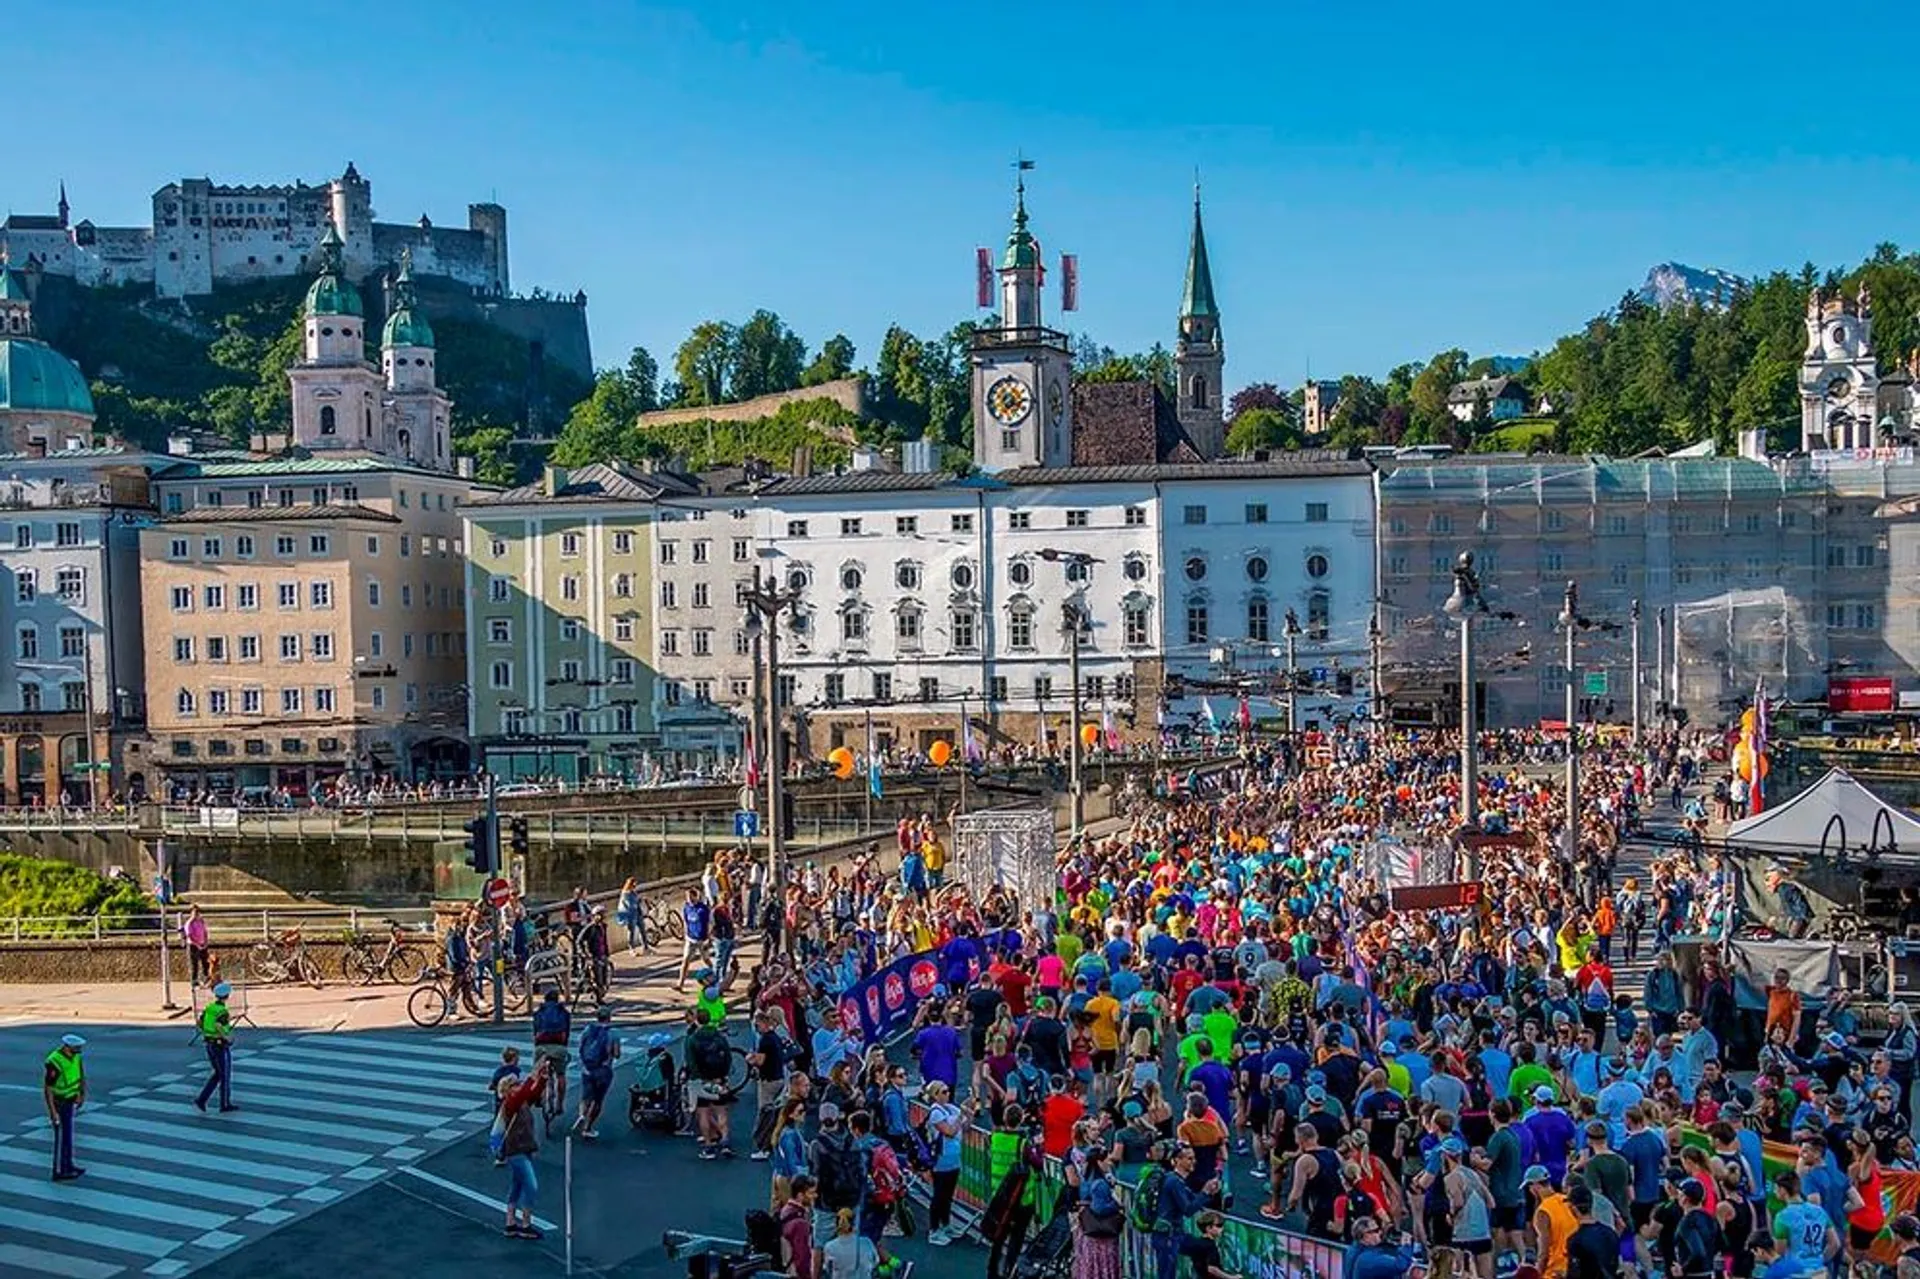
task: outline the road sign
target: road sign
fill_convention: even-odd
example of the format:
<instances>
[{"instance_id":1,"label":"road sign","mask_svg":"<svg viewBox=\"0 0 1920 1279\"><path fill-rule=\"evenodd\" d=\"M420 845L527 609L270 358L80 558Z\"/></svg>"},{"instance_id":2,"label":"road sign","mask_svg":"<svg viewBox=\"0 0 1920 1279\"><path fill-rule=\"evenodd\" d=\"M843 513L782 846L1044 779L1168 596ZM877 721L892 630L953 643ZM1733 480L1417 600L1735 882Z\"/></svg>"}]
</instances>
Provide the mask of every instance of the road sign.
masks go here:
<instances>
[{"instance_id":1,"label":"road sign","mask_svg":"<svg viewBox=\"0 0 1920 1279\"><path fill-rule=\"evenodd\" d=\"M737 809L751 811L757 809L757 792L755 788L750 786L742 786L737 793Z\"/></svg>"},{"instance_id":2,"label":"road sign","mask_svg":"<svg viewBox=\"0 0 1920 1279\"><path fill-rule=\"evenodd\" d=\"M759 824L757 811L742 809L734 814L733 830L736 837L745 839L756 837L759 833Z\"/></svg>"},{"instance_id":3,"label":"road sign","mask_svg":"<svg viewBox=\"0 0 1920 1279\"><path fill-rule=\"evenodd\" d=\"M1605 696L1608 692L1608 673L1603 670L1585 672L1583 676L1583 694L1589 696Z\"/></svg>"},{"instance_id":4,"label":"road sign","mask_svg":"<svg viewBox=\"0 0 1920 1279\"><path fill-rule=\"evenodd\" d=\"M509 881L503 878L494 878L488 882L484 891L485 901L491 906L497 909L503 908L510 902L512 895L512 887Z\"/></svg>"}]
</instances>

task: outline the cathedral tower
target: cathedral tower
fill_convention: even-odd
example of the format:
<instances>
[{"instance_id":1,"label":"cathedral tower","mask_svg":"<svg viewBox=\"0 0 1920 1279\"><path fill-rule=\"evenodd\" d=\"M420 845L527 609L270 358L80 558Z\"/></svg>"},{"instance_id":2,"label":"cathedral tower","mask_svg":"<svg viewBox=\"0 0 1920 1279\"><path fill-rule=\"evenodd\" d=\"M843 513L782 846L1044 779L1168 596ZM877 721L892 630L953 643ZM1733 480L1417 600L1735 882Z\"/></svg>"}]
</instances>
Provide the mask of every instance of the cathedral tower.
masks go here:
<instances>
[{"instance_id":1,"label":"cathedral tower","mask_svg":"<svg viewBox=\"0 0 1920 1279\"><path fill-rule=\"evenodd\" d=\"M1879 380L1872 345L1871 295L1863 282L1853 300L1816 286L1809 296L1805 320L1808 342L1799 377L1803 411L1802 448L1806 450L1873 448L1879 446L1877 412Z\"/></svg>"},{"instance_id":2,"label":"cathedral tower","mask_svg":"<svg viewBox=\"0 0 1920 1279\"><path fill-rule=\"evenodd\" d=\"M361 296L344 271L341 238L330 223L319 247L320 271L307 293L303 326L303 359L289 370L292 401L291 441L297 446L313 449L379 449L380 374L365 358L366 333Z\"/></svg>"},{"instance_id":3,"label":"cathedral tower","mask_svg":"<svg viewBox=\"0 0 1920 1279\"><path fill-rule=\"evenodd\" d=\"M450 470L449 424L451 401L436 385L434 336L425 314L417 309L412 272L411 250L402 253L400 271L394 283L389 314L382 334L382 364L389 406L382 441L383 450L421 466L437 470Z\"/></svg>"},{"instance_id":4,"label":"cathedral tower","mask_svg":"<svg viewBox=\"0 0 1920 1279\"><path fill-rule=\"evenodd\" d=\"M981 327L973 338L971 387L976 463L985 473L1023 466L1063 467L1072 463L1071 356L1066 335L1043 326L1042 305L1044 270L1041 244L1029 230L1022 175L1017 183L1015 217L999 270L1001 312L999 323Z\"/></svg>"},{"instance_id":5,"label":"cathedral tower","mask_svg":"<svg viewBox=\"0 0 1920 1279\"><path fill-rule=\"evenodd\" d=\"M1223 389L1224 352L1203 230L1199 190L1196 183L1189 255L1186 271L1175 354L1177 381L1177 414L1182 427L1204 458L1218 458L1224 450Z\"/></svg>"}]
</instances>

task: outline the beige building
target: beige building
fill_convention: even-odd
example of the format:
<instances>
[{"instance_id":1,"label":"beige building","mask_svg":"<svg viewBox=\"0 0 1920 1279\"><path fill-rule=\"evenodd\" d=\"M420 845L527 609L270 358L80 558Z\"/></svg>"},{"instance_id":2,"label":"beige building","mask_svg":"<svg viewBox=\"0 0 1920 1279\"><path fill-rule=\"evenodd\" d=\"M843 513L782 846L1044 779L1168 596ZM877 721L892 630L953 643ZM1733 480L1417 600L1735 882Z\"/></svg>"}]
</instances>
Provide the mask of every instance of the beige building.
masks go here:
<instances>
[{"instance_id":1,"label":"beige building","mask_svg":"<svg viewBox=\"0 0 1920 1279\"><path fill-rule=\"evenodd\" d=\"M376 456L254 462L183 461L155 477L160 517L141 537L151 766L173 794L271 787L302 795L316 783L341 776L418 778L466 773L471 762L463 732L466 690L465 545L458 504L482 490L469 480Z\"/></svg>"}]
</instances>

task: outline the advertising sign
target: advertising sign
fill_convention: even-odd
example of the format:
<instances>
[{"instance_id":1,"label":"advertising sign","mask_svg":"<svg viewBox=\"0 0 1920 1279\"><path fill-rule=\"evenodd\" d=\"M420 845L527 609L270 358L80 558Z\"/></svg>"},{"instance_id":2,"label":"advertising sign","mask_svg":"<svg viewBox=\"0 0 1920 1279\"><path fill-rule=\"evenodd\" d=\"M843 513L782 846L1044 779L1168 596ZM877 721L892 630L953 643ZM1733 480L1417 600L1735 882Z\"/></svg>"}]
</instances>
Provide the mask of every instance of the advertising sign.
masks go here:
<instances>
[{"instance_id":1,"label":"advertising sign","mask_svg":"<svg viewBox=\"0 0 1920 1279\"><path fill-rule=\"evenodd\" d=\"M1829 710L1833 712L1880 713L1893 711L1896 704L1894 681L1891 677L1866 676L1862 677L1830 677L1827 698Z\"/></svg>"},{"instance_id":2,"label":"advertising sign","mask_svg":"<svg viewBox=\"0 0 1920 1279\"><path fill-rule=\"evenodd\" d=\"M935 952L925 952L895 960L847 990L841 999L840 1009L844 1026L858 1033L864 1045L871 1046L909 1027L920 1004L933 996L941 981L941 961Z\"/></svg>"}]
</instances>

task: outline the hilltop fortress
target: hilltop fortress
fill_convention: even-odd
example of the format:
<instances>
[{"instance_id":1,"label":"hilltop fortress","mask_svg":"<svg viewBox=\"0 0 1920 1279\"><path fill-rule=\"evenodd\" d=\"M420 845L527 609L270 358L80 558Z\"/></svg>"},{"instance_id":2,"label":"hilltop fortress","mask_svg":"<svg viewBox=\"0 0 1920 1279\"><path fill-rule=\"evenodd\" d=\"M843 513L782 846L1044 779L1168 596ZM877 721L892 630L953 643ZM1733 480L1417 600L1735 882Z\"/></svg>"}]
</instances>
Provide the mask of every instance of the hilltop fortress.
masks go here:
<instances>
[{"instance_id":1,"label":"hilltop fortress","mask_svg":"<svg viewBox=\"0 0 1920 1279\"><path fill-rule=\"evenodd\" d=\"M424 213L414 224L375 221L370 184L350 162L341 176L318 185L228 186L203 178L174 181L154 192L150 227L106 227L84 218L74 223L63 183L55 213L9 216L0 226L0 250L14 266L72 278L85 287L148 283L162 299L209 295L217 286L267 278L305 276L316 270L315 252L330 222L340 237L345 274L357 280L399 261L402 252L410 252L415 273L450 280L486 295L506 295L510 286L505 208L493 202L469 204L466 227L436 227Z\"/></svg>"}]
</instances>

